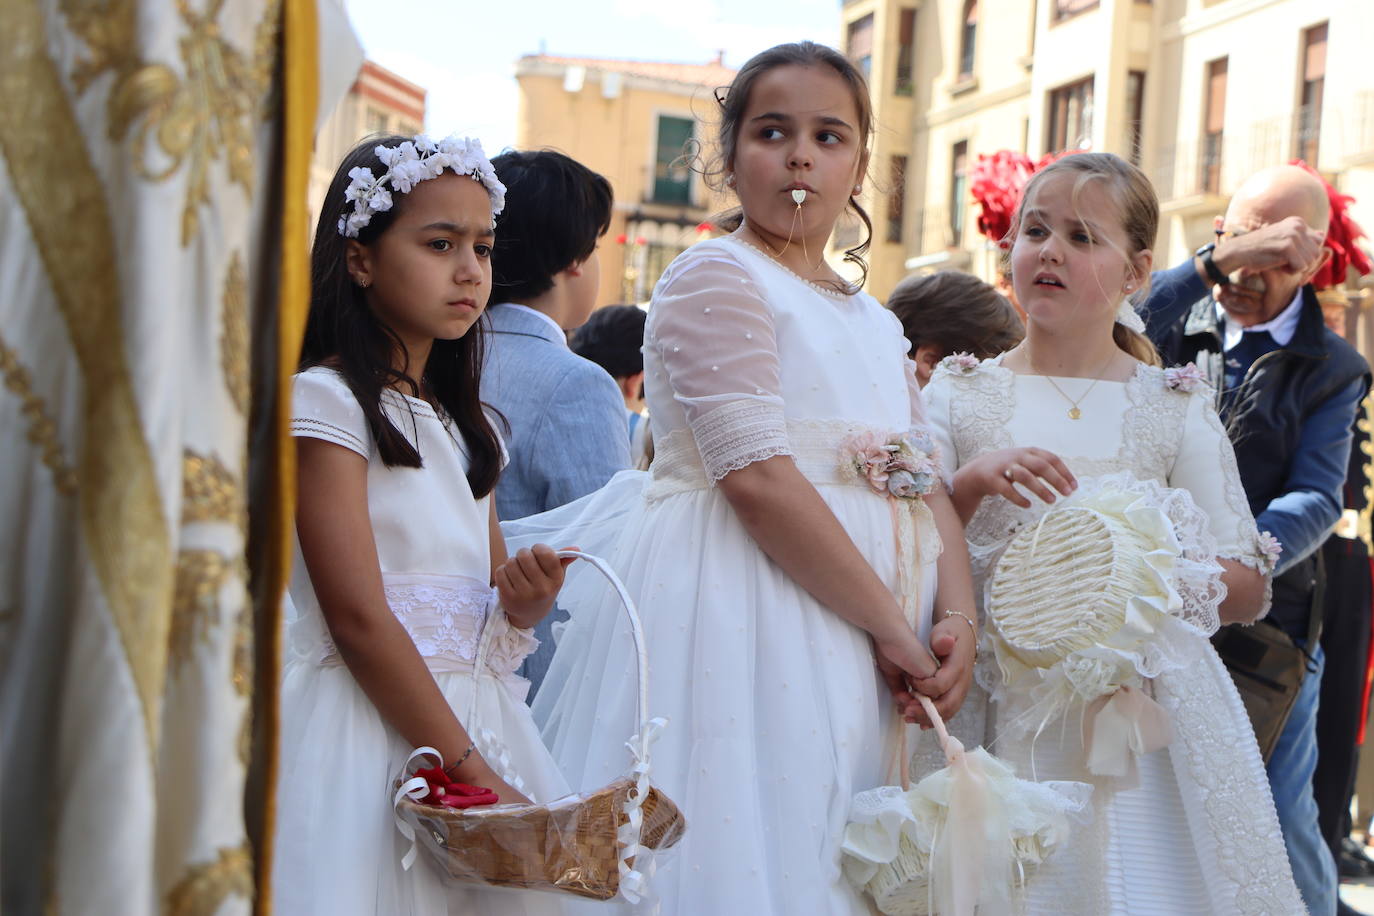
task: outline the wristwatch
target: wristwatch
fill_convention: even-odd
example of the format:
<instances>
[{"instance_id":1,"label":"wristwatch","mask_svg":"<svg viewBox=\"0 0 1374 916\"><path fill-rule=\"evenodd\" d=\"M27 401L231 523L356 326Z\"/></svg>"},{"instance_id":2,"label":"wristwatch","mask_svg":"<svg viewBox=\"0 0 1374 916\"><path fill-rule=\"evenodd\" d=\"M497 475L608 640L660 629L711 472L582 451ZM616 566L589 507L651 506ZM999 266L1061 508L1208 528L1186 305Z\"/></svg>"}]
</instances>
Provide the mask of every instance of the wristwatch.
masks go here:
<instances>
[{"instance_id":1,"label":"wristwatch","mask_svg":"<svg viewBox=\"0 0 1374 916\"><path fill-rule=\"evenodd\" d=\"M1196 250L1195 256L1200 259L1206 274L1213 283L1220 286L1226 286L1230 284L1229 276L1220 270L1213 260L1213 253L1216 246L1215 243L1209 243Z\"/></svg>"}]
</instances>

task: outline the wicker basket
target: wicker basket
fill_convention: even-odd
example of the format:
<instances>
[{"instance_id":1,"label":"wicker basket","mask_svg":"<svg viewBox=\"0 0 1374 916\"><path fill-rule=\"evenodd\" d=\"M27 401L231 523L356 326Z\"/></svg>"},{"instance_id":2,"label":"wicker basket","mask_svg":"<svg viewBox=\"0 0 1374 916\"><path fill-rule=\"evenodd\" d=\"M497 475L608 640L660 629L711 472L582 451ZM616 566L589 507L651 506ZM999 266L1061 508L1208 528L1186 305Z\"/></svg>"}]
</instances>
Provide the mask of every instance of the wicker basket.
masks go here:
<instances>
[{"instance_id":1,"label":"wicker basket","mask_svg":"<svg viewBox=\"0 0 1374 916\"><path fill-rule=\"evenodd\" d=\"M458 809L421 804L415 799L429 792L423 779L397 780L394 809L401 832L424 848L433 865L451 882L481 886L560 891L603 901L622 894L635 903L653 864L635 870L638 851L666 849L679 842L687 823L675 802L649 784L649 750L653 735L662 722L645 722L647 702L647 663L638 613L625 588L604 561L576 550L563 550L558 555L586 560L608 578L629 618L638 654L639 685L638 712L641 729L629 742L635 760L630 775L592 793L565 797L545 804ZM484 627L474 667L474 681L486 654L493 628ZM466 723L470 730L482 731L476 722L477 686ZM518 775L503 772L502 776L518 788Z\"/></svg>"},{"instance_id":2,"label":"wicker basket","mask_svg":"<svg viewBox=\"0 0 1374 916\"><path fill-rule=\"evenodd\" d=\"M990 583L989 617L1004 648L1026 665L1036 668L1049 668L1074 651L1097 645L1125 624L1129 598L1149 590L1149 569L1140 560L1152 547L1147 536L1089 507L1068 507L1048 511L1042 521L1014 537L997 563Z\"/></svg>"},{"instance_id":3,"label":"wicker basket","mask_svg":"<svg viewBox=\"0 0 1374 916\"><path fill-rule=\"evenodd\" d=\"M457 882L515 888L557 890L597 900L611 900L620 889L618 830L630 820L622 810L635 785L629 779L618 781L588 796L569 796L546 805L468 809L464 811L421 805L406 798L401 804L419 828L420 842L449 878ZM669 848L680 839L686 823L674 802L652 787L642 806L643 822L640 844L650 849ZM625 861L633 869L634 856Z\"/></svg>"}]
</instances>

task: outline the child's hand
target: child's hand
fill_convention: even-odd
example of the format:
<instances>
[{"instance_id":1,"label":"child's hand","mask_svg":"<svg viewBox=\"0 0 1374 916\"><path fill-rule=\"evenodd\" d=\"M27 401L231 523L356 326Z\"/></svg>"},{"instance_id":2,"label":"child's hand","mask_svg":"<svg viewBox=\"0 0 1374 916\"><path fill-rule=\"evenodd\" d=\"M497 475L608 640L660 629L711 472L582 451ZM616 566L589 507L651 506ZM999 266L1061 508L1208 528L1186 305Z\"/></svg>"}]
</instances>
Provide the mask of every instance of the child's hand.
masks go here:
<instances>
[{"instance_id":1,"label":"child's hand","mask_svg":"<svg viewBox=\"0 0 1374 916\"><path fill-rule=\"evenodd\" d=\"M975 655L975 631L962 616L952 614L935 624L931 632L931 649L940 663L940 668L933 677L915 680L912 685L921 693L932 699L941 718L948 721L957 713L963 702L972 681ZM927 728L932 725L918 701L907 709L907 718Z\"/></svg>"},{"instance_id":2,"label":"child's hand","mask_svg":"<svg viewBox=\"0 0 1374 916\"><path fill-rule=\"evenodd\" d=\"M875 659L878 668L897 706L906 714L908 709L914 706L919 708L919 703L912 694L911 686L923 679L922 675L935 671L937 664L910 629L905 627L894 639L880 640L874 637Z\"/></svg>"},{"instance_id":3,"label":"child's hand","mask_svg":"<svg viewBox=\"0 0 1374 916\"><path fill-rule=\"evenodd\" d=\"M564 580L566 567L574 558L559 558L553 548L538 543L531 548L523 548L496 569L493 578L503 608L512 625L521 629L532 627L548 613Z\"/></svg>"},{"instance_id":4,"label":"child's hand","mask_svg":"<svg viewBox=\"0 0 1374 916\"><path fill-rule=\"evenodd\" d=\"M1021 508L1030 508L1031 502L1012 485L1019 484L1046 503L1053 503L1056 498L1052 489L1067 497L1077 489L1076 479L1065 463L1056 454L1034 447L1019 447L988 452L968 462L956 473L955 492L967 487L980 497L1000 495Z\"/></svg>"}]
</instances>

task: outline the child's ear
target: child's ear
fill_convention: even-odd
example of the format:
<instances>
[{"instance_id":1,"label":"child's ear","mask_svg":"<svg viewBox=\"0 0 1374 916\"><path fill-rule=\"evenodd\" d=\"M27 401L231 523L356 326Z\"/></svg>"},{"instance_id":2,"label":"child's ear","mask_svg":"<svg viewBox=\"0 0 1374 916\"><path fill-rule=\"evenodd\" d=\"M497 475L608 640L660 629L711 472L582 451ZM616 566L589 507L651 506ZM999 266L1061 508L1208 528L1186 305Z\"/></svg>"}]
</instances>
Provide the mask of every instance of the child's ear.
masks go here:
<instances>
[{"instance_id":1,"label":"child's ear","mask_svg":"<svg viewBox=\"0 0 1374 916\"><path fill-rule=\"evenodd\" d=\"M1132 287L1130 292L1134 292L1140 289L1151 273L1153 261L1153 254L1151 250L1146 249L1137 253L1132 260L1132 274L1128 279Z\"/></svg>"},{"instance_id":2,"label":"child's ear","mask_svg":"<svg viewBox=\"0 0 1374 916\"><path fill-rule=\"evenodd\" d=\"M371 261L369 249L355 239L349 239L346 243L345 260L346 268L355 284L364 288L370 286L372 280L371 275Z\"/></svg>"}]
</instances>

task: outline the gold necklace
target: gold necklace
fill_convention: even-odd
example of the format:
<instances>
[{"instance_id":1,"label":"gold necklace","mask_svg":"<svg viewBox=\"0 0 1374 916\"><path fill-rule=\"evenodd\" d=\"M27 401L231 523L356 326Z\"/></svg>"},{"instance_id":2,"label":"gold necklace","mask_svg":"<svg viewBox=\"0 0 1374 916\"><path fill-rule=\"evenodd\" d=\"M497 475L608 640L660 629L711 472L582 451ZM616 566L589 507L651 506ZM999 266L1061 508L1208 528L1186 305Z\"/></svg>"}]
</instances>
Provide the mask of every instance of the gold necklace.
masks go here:
<instances>
[{"instance_id":1,"label":"gold necklace","mask_svg":"<svg viewBox=\"0 0 1374 916\"><path fill-rule=\"evenodd\" d=\"M1071 420L1078 420L1083 416L1079 405L1090 393L1100 379L1102 374L1116 358L1116 353L1112 354L1095 375L1086 390L1076 399L1071 398L1054 380L1052 376L1041 372L1035 366L1028 350L1024 350L1026 359L1032 371L1049 382L1059 395L1071 404L1067 414Z\"/></svg>"}]
</instances>

